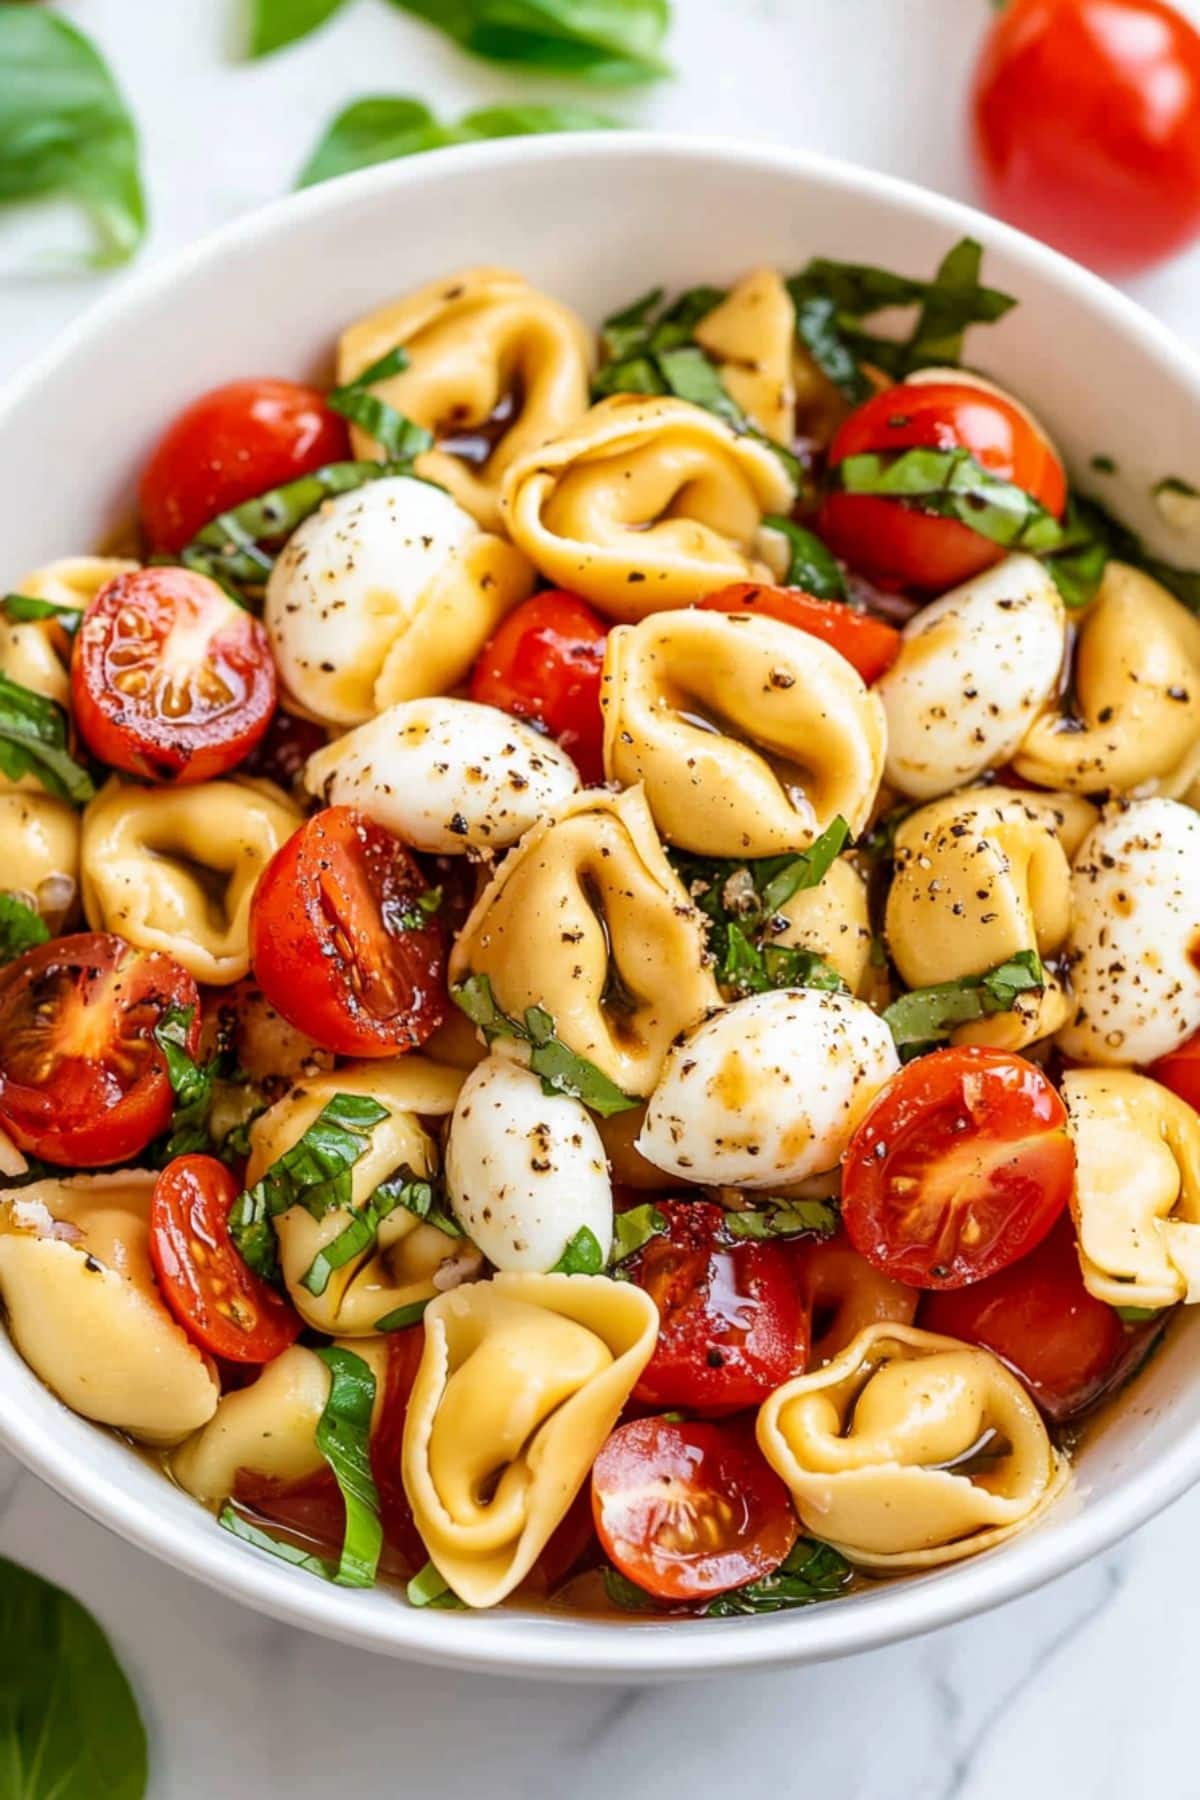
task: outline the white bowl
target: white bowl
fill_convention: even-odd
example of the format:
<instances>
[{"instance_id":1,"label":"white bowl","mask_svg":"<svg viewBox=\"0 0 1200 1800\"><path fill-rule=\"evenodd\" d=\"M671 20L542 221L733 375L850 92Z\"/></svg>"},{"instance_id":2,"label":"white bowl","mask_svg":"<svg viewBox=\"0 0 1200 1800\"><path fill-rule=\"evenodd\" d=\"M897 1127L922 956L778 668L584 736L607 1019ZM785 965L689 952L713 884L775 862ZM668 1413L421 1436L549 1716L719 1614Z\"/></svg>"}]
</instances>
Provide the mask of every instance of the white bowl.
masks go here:
<instances>
[{"instance_id":1,"label":"white bowl","mask_svg":"<svg viewBox=\"0 0 1200 1800\"><path fill-rule=\"evenodd\" d=\"M1043 247L959 205L885 177L797 153L718 141L606 134L471 147L393 164L282 201L132 281L73 330L0 401L0 466L5 584L45 559L93 548L129 510L139 462L167 419L198 390L230 377L322 370L340 326L390 296L469 263L508 263L596 320L650 286L727 280L761 260L792 268L818 253L923 274L966 232L987 245L986 279L1023 302L1000 325L979 331L971 349L988 370L1035 404L1080 477L1095 453L1117 457L1121 476L1106 483L1133 524L1153 530L1149 483L1166 474L1200 475L1200 365L1183 346L1116 291ZM239 1544L144 1459L63 1408L32 1375L0 1332L0 1438L34 1473L123 1537L232 1596L285 1620L364 1647L432 1663L541 1676L653 1678L828 1658L927 1630L1006 1600L1076 1565L1146 1520L1200 1476L1200 1386L1189 1367L1196 1317L1173 1328L1166 1346L1078 1458L1074 1492L1040 1527L973 1561L792 1614L718 1621L590 1621L508 1608L482 1615L414 1610L388 1589L364 1593L327 1585Z\"/></svg>"}]
</instances>

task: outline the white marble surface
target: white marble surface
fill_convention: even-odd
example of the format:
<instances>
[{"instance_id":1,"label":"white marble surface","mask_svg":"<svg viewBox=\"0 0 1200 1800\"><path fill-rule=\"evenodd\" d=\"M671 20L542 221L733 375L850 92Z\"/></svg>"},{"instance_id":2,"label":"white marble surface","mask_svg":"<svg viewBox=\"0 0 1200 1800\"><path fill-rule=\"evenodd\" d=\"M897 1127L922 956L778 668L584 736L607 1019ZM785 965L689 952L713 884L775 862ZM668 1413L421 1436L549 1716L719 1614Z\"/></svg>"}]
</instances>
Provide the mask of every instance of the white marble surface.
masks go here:
<instances>
[{"instance_id":1,"label":"white marble surface","mask_svg":"<svg viewBox=\"0 0 1200 1800\"><path fill-rule=\"evenodd\" d=\"M1200 1493L1187 1498L1111 1556L1002 1611L920 1641L818 1669L673 1688L559 1688L423 1671L344 1649L266 1621L148 1560L75 1512L0 1454L0 1550L76 1591L111 1631L141 1696L152 1736L154 1800L232 1795L349 1800L487 1792L492 1800L538 1795L662 1800L679 1795L830 1796L843 1800L1128 1800L1129 1795L1197 1793L1190 1606L1200 1593L1192 1533L1200 1533ZM569 91L476 66L379 0L355 0L323 35L261 66L232 62L239 0L78 0L61 8L95 35L117 70L142 124L154 217L148 260L285 189L323 122L338 105L366 91L418 93L450 115L500 97L549 98ZM959 140L963 78L986 11L984 0L676 0L676 81L639 96L615 95L610 108L631 122L688 130L719 130L819 147L965 195L970 191ZM119 276L48 280L5 275L45 229L40 217L0 225L0 375L7 375ZM1145 280L1134 291L1187 337L1199 339L1200 251Z\"/></svg>"}]
</instances>

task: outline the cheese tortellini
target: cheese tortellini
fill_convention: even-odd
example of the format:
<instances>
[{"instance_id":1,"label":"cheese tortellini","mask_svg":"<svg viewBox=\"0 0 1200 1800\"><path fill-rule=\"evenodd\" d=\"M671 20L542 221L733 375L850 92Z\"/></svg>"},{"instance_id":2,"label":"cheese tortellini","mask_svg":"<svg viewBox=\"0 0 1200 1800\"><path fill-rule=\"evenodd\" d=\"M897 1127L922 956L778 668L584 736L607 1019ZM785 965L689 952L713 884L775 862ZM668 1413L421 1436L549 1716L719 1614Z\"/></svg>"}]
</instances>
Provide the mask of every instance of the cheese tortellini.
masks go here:
<instances>
[{"instance_id":1,"label":"cheese tortellini","mask_svg":"<svg viewBox=\"0 0 1200 1800\"><path fill-rule=\"evenodd\" d=\"M53 619L12 621L0 616L0 673L65 707L69 700L68 647ZM129 560L95 556L78 556L57 560L25 575L12 589L18 594L82 612L110 580L138 566Z\"/></svg>"},{"instance_id":2,"label":"cheese tortellini","mask_svg":"<svg viewBox=\"0 0 1200 1800\"><path fill-rule=\"evenodd\" d=\"M436 446L415 459L418 474L444 488L490 532L499 529L499 487L506 470L518 456L567 430L587 409L592 348L588 328L567 306L530 286L522 277L500 268L476 267L432 283L354 323L341 337L338 359L338 380L348 383L397 346L407 353L406 367L371 388L378 397L433 434ZM352 431L356 455L376 454L372 440L358 426Z\"/></svg>"},{"instance_id":3,"label":"cheese tortellini","mask_svg":"<svg viewBox=\"0 0 1200 1800\"><path fill-rule=\"evenodd\" d=\"M926 1568L973 1555L1028 1525L1059 1492L1068 1477L1034 1403L1015 1376L989 1352L910 1327L888 1323L869 1326L824 1369L788 1381L768 1398L758 1414L757 1438L764 1455L788 1487L804 1526L861 1566L883 1571Z\"/></svg>"},{"instance_id":4,"label":"cheese tortellini","mask_svg":"<svg viewBox=\"0 0 1200 1800\"><path fill-rule=\"evenodd\" d=\"M0 870L0 891L13 894L40 914L52 929L60 930L78 892L80 840L79 815L71 805L41 792L6 791L0 783L0 843L3 847L3 866Z\"/></svg>"},{"instance_id":5,"label":"cheese tortellini","mask_svg":"<svg viewBox=\"0 0 1200 1800\"><path fill-rule=\"evenodd\" d=\"M440 1574L469 1606L490 1608L519 1586L562 1519L653 1351L659 1318L654 1303L639 1287L604 1277L502 1272L490 1281L459 1288L434 1300L425 1312L425 1349L409 1403L403 1446L403 1478L416 1525Z\"/></svg>"},{"instance_id":6,"label":"cheese tortellini","mask_svg":"<svg viewBox=\"0 0 1200 1800\"><path fill-rule=\"evenodd\" d=\"M502 519L511 537L547 579L580 594L615 619L636 620L658 610L690 605L727 582L771 578L758 544L763 514L788 513L794 496L792 484L775 452L756 440L738 435L715 415L680 399L619 394L599 402L570 430L513 462L502 486Z\"/></svg>"},{"instance_id":7,"label":"cheese tortellini","mask_svg":"<svg viewBox=\"0 0 1200 1800\"><path fill-rule=\"evenodd\" d=\"M840 975L851 992L860 996L869 983L873 942L866 881L849 859L840 856L833 862L817 886L799 890L782 904L769 927L771 945L809 950L820 956Z\"/></svg>"},{"instance_id":8,"label":"cheese tortellini","mask_svg":"<svg viewBox=\"0 0 1200 1800\"><path fill-rule=\"evenodd\" d=\"M299 811L271 783L242 780L217 780L177 789L139 787L113 777L85 810L82 840L82 891L85 914L92 928L116 933L140 949L167 952L200 982L222 986L238 981L249 969L249 912L256 881L269 860L301 823Z\"/></svg>"},{"instance_id":9,"label":"cheese tortellini","mask_svg":"<svg viewBox=\"0 0 1200 1800\"><path fill-rule=\"evenodd\" d=\"M149 1205L155 1178L152 1173L126 1172L55 1177L0 1193L0 1291L13 1341L28 1365L75 1412L153 1445L177 1442L212 1418L220 1394L215 1368L176 1322L156 1287L149 1249Z\"/></svg>"},{"instance_id":10,"label":"cheese tortellini","mask_svg":"<svg viewBox=\"0 0 1200 1800\"><path fill-rule=\"evenodd\" d=\"M692 610L659 614L609 633L604 665L605 765L607 776L627 786L641 782L662 835L679 847L720 857L763 856L805 848L840 814L857 834L870 816L882 772L885 732L882 705L843 656L817 639L769 617Z\"/></svg>"},{"instance_id":11,"label":"cheese tortellini","mask_svg":"<svg viewBox=\"0 0 1200 1800\"><path fill-rule=\"evenodd\" d=\"M794 308L780 275L769 267L759 267L740 279L721 302L700 321L695 330L695 340L717 365L726 391L749 419L768 436L790 449L795 433L797 340Z\"/></svg>"},{"instance_id":12,"label":"cheese tortellini","mask_svg":"<svg viewBox=\"0 0 1200 1800\"><path fill-rule=\"evenodd\" d=\"M635 787L617 795L595 790L582 793L529 832L503 862L463 926L450 960L451 981L486 974L500 1009L519 1018L527 1006L543 1006L554 1019L557 1035L570 1049L594 1063L627 1094L644 1095L652 1090L671 1040L720 1004L720 993L706 963L703 925L658 841L643 792Z\"/></svg>"}]
</instances>

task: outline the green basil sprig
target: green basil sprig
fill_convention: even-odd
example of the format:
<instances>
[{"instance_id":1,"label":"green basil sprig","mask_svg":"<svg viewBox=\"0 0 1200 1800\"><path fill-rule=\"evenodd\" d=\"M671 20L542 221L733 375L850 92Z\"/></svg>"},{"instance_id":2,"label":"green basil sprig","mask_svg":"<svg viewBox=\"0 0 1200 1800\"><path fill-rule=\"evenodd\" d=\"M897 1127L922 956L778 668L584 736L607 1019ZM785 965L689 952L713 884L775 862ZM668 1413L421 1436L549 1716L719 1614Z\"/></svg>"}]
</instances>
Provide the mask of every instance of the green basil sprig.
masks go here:
<instances>
[{"instance_id":1,"label":"green basil sprig","mask_svg":"<svg viewBox=\"0 0 1200 1800\"><path fill-rule=\"evenodd\" d=\"M1124 562L1143 571L1161 584L1192 612L1200 614L1200 570L1181 568L1154 554L1136 532L1093 497L1072 493L1064 523L1064 540L1058 551L1045 558L1045 567L1054 578L1067 607L1084 606L1093 598L1110 559Z\"/></svg>"},{"instance_id":2,"label":"green basil sprig","mask_svg":"<svg viewBox=\"0 0 1200 1800\"><path fill-rule=\"evenodd\" d=\"M768 1200L763 1207L751 1210L727 1212L724 1221L725 1230L735 1238L756 1241L809 1235L827 1237L836 1233L840 1220L839 1210L833 1201L826 1200Z\"/></svg>"},{"instance_id":3,"label":"green basil sprig","mask_svg":"<svg viewBox=\"0 0 1200 1800\"><path fill-rule=\"evenodd\" d=\"M1010 1011L1020 995L1043 990L1047 979L1036 950L1024 950L986 973L910 991L893 1002L882 1014L900 1050L913 1052L947 1039L960 1024Z\"/></svg>"},{"instance_id":4,"label":"green basil sprig","mask_svg":"<svg viewBox=\"0 0 1200 1800\"><path fill-rule=\"evenodd\" d=\"M606 114L579 106L533 104L489 107L472 111L454 123L441 123L427 106L413 97L376 95L353 102L332 118L301 170L295 186L305 188L347 173L410 155L462 144L519 136L618 128L619 122Z\"/></svg>"},{"instance_id":5,"label":"green basil sprig","mask_svg":"<svg viewBox=\"0 0 1200 1800\"><path fill-rule=\"evenodd\" d=\"M89 772L71 757L68 747L67 721L65 711L54 702L0 673L0 772L13 781L32 774L49 793L80 808L94 797L95 787Z\"/></svg>"},{"instance_id":6,"label":"green basil sprig","mask_svg":"<svg viewBox=\"0 0 1200 1800\"><path fill-rule=\"evenodd\" d=\"M6 594L0 599L0 614L11 623L51 621L59 624L70 636L74 635L84 615L84 609L14 592Z\"/></svg>"},{"instance_id":7,"label":"green basil sprig","mask_svg":"<svg viewBox=\"0 0 1200 1800\"><path fill-rule=\"evenodd\" d=\"M817 1540L802 1536L776 1570L755 1582L715 1597L701 1610L704 1617L730 1617L751 1614L765 1614L835 1598L849 1585L853 1575L850 1564L832 1547Z\"/></svg>"},{"instance_id":8,"label":"green basil sprig","mask_svg":"<svg viewBox=\"0 0 1200 1800\"><path fill-rule=\"evenodd\" d=\"M391 378L409 367L409 357L403 346L397 345L362 371L349 382L331 390L326 397L327 405L369 434L383 451L388 462L408 472L415 457L433 447L434 439L430 431L418 425L370 390L375 383Z\"/></svg>"},{"instance_id":9,"label":"green basil sprig","mask_svg":"<svg viewBox=\"0 0 1200 1800\"><path fill-rule=\"evenodd\" d=\"M374 1322L373 1330L382 1334L386 1334L406 1329L421 1322L433 1296L399 1306Z\"/></svg>"},{"instance_id":10,"label":"green basil sprig","mask_svg":"<svg viewBox=\"0 0 1200 1800\"><path fill-rule=\"evenodd\" d=\"M764 526L783 535L788 544L789 565L784 578L786 585L802 589L818 598L844 602L849 600L841 565L816 534L791 519L776 515L767 515L762 522Z\"/></svg>"},{"instance_id":11,"label":"green basil sprig","mask_svg":"<svg viewBox=\"0 0 1200 1800\"><path fill-rule=\"evenodd\" d=\"M29 950L49 940L51 932L40 914L11 892L0 892L0 966L7 965Z\"/></svg>"},{"instance_id":12,"label":"green basil sprig","mask_svg":"<svg viewBox=\"0 0 1200 1800\"><path fill-rule=\"evenodd\" d=\"M437 1200L433 1183L404 1166L381 1184L340 1233L318 1253L302 1278L301 1285L315 1296L323 1295L333 1273L370 1249L377 1239L380 1225L396 1208L402 1208L453 1238L461 1238L464 1234L454 1218Z\"/></svg>"},{"instance_id":13,"label":"green basil sprig","mask_svg":"<svg viewBox=\"0 0 1200 1800\"><path fill-rule=\"evenodd\" d=\"M654 1204L647 1202L614 1215L614 1236L610 1264L617 1267L636 1254L656 1236L664 1235L668 1229L667 1217Z\"/></svg>"},{"instance_id":14,"label":"green basil sprig","mask_svg":"<svg viewBox=\"0 0 1200 1800\"><path fill-rule=\"evenodd\" d=\"M208 1151L211 1147L208 1124L219 1057L202 1064L195 1061L186 1047L196 1009L191 1006L170 1005L151 1034L163 1053L174 1098L174 1108L170 1127L162 1147L162 1160L197 1151Z\"/></svg>"},{"instance_id":15,"label":"green basil sprig","mask_svg":"<svg viewBox=\"0 0 1200 1800\"><path fill-rule=\"evenodd\" d=\"M594 1063L570 1050L556 1035L554 1017L542 1007L532 1006L525 1008L523 1023L504 1013L497 1004L487 974L475 974L451 989L451 998L491 1043L497 1038L509 1038L529 1045L529 1067L541 1080L544 1093L561 1093L577 1099L604 1117L635 1108L641 1101L624 1093Z\"/></svg>"},{"instance_id":16,"label":"green basil sprig","mask_svg":"<svg viewBox=\"0 0 1200 1800\"><path fill-rule=\"evenodd\" d=\"M923 513L961 523L1003 547L1037 555L1061 549L1065 529L1053 515L1021 487L987 471L965 447L946 449L917 447L892 456L868 452L847 457L831 471L831 484L845 493L897 499Z\"/></svg>"},{"instance_id":17,"label":"green basil sprig","mask_svg":"<svg viewBox=\"0 0 1200 1800\"><path fill-rule=\"evenodd\" d=\"M583 1225L565 1245L562 1255L549 1272L554 1273L596 1275L602 1273L606 1265L605 1254L599 1241L589 1227Z\"/></svg>"}]
</instances>

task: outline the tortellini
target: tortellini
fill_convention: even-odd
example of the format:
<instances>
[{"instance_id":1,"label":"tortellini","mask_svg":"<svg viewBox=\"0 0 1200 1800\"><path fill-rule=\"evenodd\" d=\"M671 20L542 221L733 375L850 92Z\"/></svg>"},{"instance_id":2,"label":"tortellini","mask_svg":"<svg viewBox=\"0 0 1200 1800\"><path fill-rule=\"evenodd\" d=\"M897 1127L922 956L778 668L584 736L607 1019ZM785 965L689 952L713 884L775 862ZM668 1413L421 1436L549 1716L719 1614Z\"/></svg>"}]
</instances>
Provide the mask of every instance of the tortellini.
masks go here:
<instances>
[{"instance_id":1,"label":"tortellini","mask_svg":"<svg viewBox=\"0 0 1200 1800\"><path fill-rule=\"evenodd\" d=\"M721 857L764 856L807 847L840 813L857 834L870 816L883 768L885 730L882 704L841 654L817 639L771 618L695 610L659 614L609 633L601 698L605 716L604 755L607 776L625 785L641 782L662 835L679 847Z\"/></svg>"},{"instance_id":2,"label":"tortellini","mask_svg":"<svg viewBox=\"0 0 1200 1800\"><path fill-rule=\"evenodd\" d=\"M200 982L222 986L239 980L249 970L249 912L254 889L264 866L300 824L300 814L277 788L266 782L218 780L170 790L133 786L112 777L84 813L81 855L83 906L91 927L116 933L143 950L168 952Z\"/></svg>"},{"instance_id":3,"label":"tortellini","mask_svg":"<svg viewBox=\"0 0 1200 1800\"><path fill-rule=\"evenodd\" d=\"M1076 1154L1076 1179L1072 1203L1084 1282L1091 1294L1110 1305L1157 1309L1182 1301L1200 1301L1200 1117L1188 1103L1154 1080L1125 1069L1078 1069L1064 1075L1062 1091Z\"/></svg>"},{"instance_id":4,"label":"tortellini","mask_svg":"<svg viewBox=\"0 0 1200 1800\"><path fill-rule=\"evenodd\" d=\"M403 1480L416 1525L439 1572L459 1597L472 1607L492 1607L519 1585L565 1514L653 1350L659 1316L651 1298L635 1285L605 1277L510 1273L442 1295L426 1309L424 1352L410 1400L403 1442Z\"/></svg>"},{"instance_id":5,"label":"tortellini","mask_svg":"<svg viewBox=\"0 0 1200 1800\"><path fill-rule=\"evenodd\" d=\"M782 905L769 927L770 944L810 950L830 964L846 983L851 992L861 995L869 980L873 937L869 913L866 881L850 861L841 856L833 862L817 886L799 890Z\"/></svg>"},{"instance_id":6,"label":"tortellini","mask_svg":"<svg viewBox=\"0 0 1200 1800\"><path fill-rule=\"evenodd\" d=\"M788 1487L804 1527L862 1566L883 1571L932 1567L983 1551L1031 1523L1062 1489L1068 1472L1051 1443L1035 1404L1018 1381L990 1352L900 1324L870 1325L825 1368L788 1381L766 1400L757 1418L758 1445Z\"/></svg>"},{"instance_id":7,"label":"tortellini","mask_svg":"<svg viewBox=\"0 0 1200 1800\"><path fill-rule=\"evenodd\" d=\"M759 267L741 278L723 299L695 328L694 339L717 364L725 391L758 428L790 450L795 432L796 388L794 373L796 350L795 310L779 273L768 267Z\"/></svg>"},{"instance_id":8,"label":"tortellini","mask_svg":"<svg viewBox=\"0 0 1200 1800\"><path fill-rule=\"evenodd\" d=\"M437 1147L420 1121L449 1115L462 1079L461 1073L411 1054L387 1063L351 1064L299 1084L251 1125L246 1185L251 1187L303 1134L336 1094L367 1096L387 1108L387 1116L371 1129L369 1148L352 1169L351 1206L333 1208L318 1219L299 1203L275 1218L281 1270L292 1301L308 1325L320 1331L357 1338L372 1333L378 1321L396 1309L427 1299L463 1272L463 1245L400 1204L385 1216L365 1248L317 1281L310 1273L318 1256L343 1234L383 1181L403 1170L419 1180L437 1171Z\"/></svg>"},{"instance_id":9,"label":"tortellini","mask_svg":"<svg viewBox=\"0 0 1200 1800\"><path fill-rule=\"evenodd\" d=\"M354 805L418 850L447 854L474 849L498 851L516 842L539 818L575 793L580 779L572 759L549 738L495 708L460 699L439 697L395 705L313 755L306 766L304 784L327 804Z\"/></svg>"},{"instance_id":10,"label":"tortellini","mask_svg":"<svg viewBox=\"0 0 1200 1800\"><path fill-rule=\"evenodd\" d=\"M1024 951L1034 951L1045 960L1061 948L1071 923L1071 873L1067 858L1048 814L1016 792L984 788L950 796L920 808L901 824L895 836L894 875L886 906L886 934L891 955L904 982L913 989L985 973ZM1017 1050L1058 1030L1070 1013L1070 1001L1054 973L1046 969L1044 988L1019 995L1012 1011L958 1026L953 1041Z\"/></svg>"},{"instance_id":11,"label":"tortellini","mask_svg":"<svg viewBox=\"0 0 1200 1800\"><path fill-rule=\"evenodd\" d=\"M1075 1060L1099 1065L1146 1064L1176 1048L1200 1027L1200 818L1191 808L1170 799L1154 798L1114 807L1087 836L1073 864L1071 889L1072 923L1065 951L1075 1006L1056 1040L1064 1053Z\"/></svg>"},{"instance_id":12,"label":"tortellini","mask_svg":"<svg viewBox=\"0 0 1200 1800\"><path fill-rule=\"evenodd\" d=\"M438 694L456 686L504 614L532 591L534 572L514 546L486 532L446 493L424 481L398 476L380 478L329 501L297 528L277 558L267 584L263 616L280 677L294 705L325 725L357 725L393 703Z\"/></svg>"},{"instance_id":13,"label":"tortellini","mask_svg":"<svg viewBox=\"0 0 1200 1800\"><path fill-rule=\"evenodd\" d=\"M797 1247L798 1279L803 1305L813 1327L808 1366L814 1369L838 1356L867 1326L886 1322L911 1326L917 1310L918 1292L878 1271L841 1234L824 1241L805 1241Z\"/></svg>"},{"instance_id":14,"label":"tortellini","mask_svg":"<svg viewBox=\"0 0 1200 1800\"><path fill-rule=\"evenodd\" d=\"M1013 760L1019 776L1036 784L1087 794L1109 790L1179 796L1200 773L1200 622L1160 584L1138 569L1110 561L1096 597L1083 618L1074 662L1071 717L1056 711L1034 722Z\"/></svg>"},{"instance_id":15,"label":"tortellini","mask_svg":"<svg viewBox=\"0 0 1200 1800\"><path fill-rule=\"evenodd\" d=\"M171 1316L156 1286L149 1251L149 1206L155 1178L152 1173L126 1172L52 1178L0 1194L0 1291L14 1344L39 1378L75 1412L154 1445L175 1443L212 1418L220 1391L215 1369Z\"/></svg>"},{"instance_id":16,"label":"tortellini","mask_svg":"<svg viewBox=\"0 0 1200 1800\"><path fill-rule=\"evenodd\" d=\"M547 579L577 592L615 619L636 620L656 610L686 606L729 581L771 579L757 544L763 515L790 511L793 486L776 454L757 440L737 434L716 416L683 400L620 394L601 401L568 431L540 449L529 451L511 465L502 488L502 517L509 534Z\"/></svg>"},{"instance_id":17,"label":"tortellini","mask_svg":"<svg viewBox=\"0 0 1200 1800\"><path fill-rule=\"evenodd\" d=\"M575 1053L592 1061L628 1095L646 1095L653 1088L670 1042L720 1003L720 993L706 963L703 924L663 851L640 788L617 795L590 789L531 830L500 866L463 927L449 961L452 983L474 974L487 974L499 1008L519 1018L528 1006L542 1006L552 1015L558 1037Z\"/></svg>"},{"instance_id":18,"label":"tortellini","mask_svg":"<svg viewBox=\"0 0 1200 1800\"><path fill-rule=\"evenodd\" d=\"M0 891L14 894L40 914L51 928L60 930L78 892L80 833L79 815L70 804L41 792L6 792L0 783L0 843L3 847L3 864L0 868Z\"/></svg>"},{"instance_id":19,"label":"tortellini","mask_svg":"<svg viewBox=\"0 0 1200 1800\"><path fill-rule=\"evenodd\" d=\"M1066 617L1058 591L1042 564L1025 555L1010 554L994 567L922 608L905 627L899 656L876 686L886 711L888 736L886 779L898 792L916 799L930 799L965 784L1011 759L1057 693L1066 649ZM1074 785L1055 778L1044 784L1057 787Z\"/></svg>"},{"instance_id":20,"label":"tortellini","mask_svg":"<svg viewBox=\"0 0 1200 1800\"><path fill-rule=\"evenodd\" d=\"M415 459L418 474L443 487L490 532L499 529L499 485L514 458L568 429L588 408L591 337L581 319L567 307L503 268L477 267L430 284L356 322L341 336L337 378L346 383L399 345L408 355L403 371L372 386L372 393L433 434L436 447ZM357 455L376 454L372 440L356 426L352 434Z\"/></svg>"}]
</instances>

